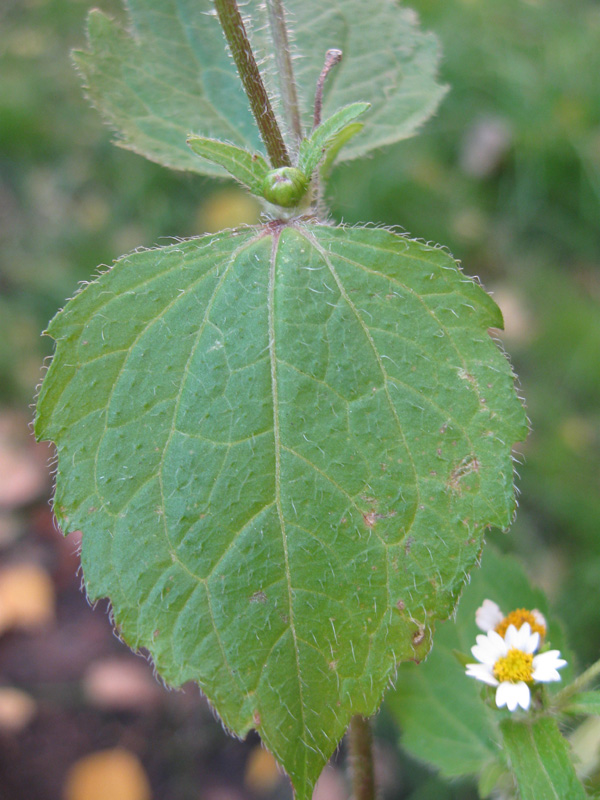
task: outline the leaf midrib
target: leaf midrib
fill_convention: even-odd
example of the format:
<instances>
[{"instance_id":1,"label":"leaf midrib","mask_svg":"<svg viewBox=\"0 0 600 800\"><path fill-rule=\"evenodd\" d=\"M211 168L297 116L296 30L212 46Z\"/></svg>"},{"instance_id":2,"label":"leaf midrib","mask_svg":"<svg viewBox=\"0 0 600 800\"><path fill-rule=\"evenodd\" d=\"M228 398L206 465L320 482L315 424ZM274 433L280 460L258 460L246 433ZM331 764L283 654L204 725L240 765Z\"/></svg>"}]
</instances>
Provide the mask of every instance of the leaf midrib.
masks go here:
<instances>
[{"instance_id":1,"label":"leaf midrib","mask_svg":"<svg viewBox=\"0 0 600 800\"><path fill-rule=\"evenodd\" d=\"M275 453L275 501L281 530L285 572L288 596L289 626L293 640L302 727L302 736L301 740L304 746L309 747L306 736L307 730L301 674L297 632L295 627L290 568L286 526L281 499L281 441L276 349L275 326L275 298L276 276L276 262L281 230L273 232L272 246L270 255L268 289L268 328L271 383L273 414L273 426ZM307 762L304 756L302 762L303 773L306 775Z\"/></svg>"}]
</instances>

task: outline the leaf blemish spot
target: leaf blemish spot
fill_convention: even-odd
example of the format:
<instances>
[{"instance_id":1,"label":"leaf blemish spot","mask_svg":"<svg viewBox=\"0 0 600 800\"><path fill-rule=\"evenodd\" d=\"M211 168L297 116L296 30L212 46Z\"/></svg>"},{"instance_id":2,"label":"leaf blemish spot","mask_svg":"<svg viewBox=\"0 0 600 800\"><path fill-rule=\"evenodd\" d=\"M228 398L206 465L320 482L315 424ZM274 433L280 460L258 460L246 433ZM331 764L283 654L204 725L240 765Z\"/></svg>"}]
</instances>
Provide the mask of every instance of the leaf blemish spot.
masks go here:
<instances>
[{"instance_id":1,"label":"leaf blemish spot","mask_svg":"<svg viewBox=\"0 0 600 800\"><path fill-rule=\"evenodd\" d=\"M250 598L250 603L254 603L265 604L267 601L267 596L264 591L258 589Z\"/></svg>"},{"instance_id":2,"label":"leaf blemish spot","mask_svg":"<svg viewBox=\"0 0 600 800\"><path fill-rule=\"evenodd\" d=\"M421 644L425 639L425 630L424 626L419 626L419 628L413 633L412 638L412 642L415 647Z\"/></svg>"},{"instance_id":3,"label":"leaf blemish spot","mask_svg":"<svg viewBox=\"0 0 600 800\"><path fill-rule=\"evenodd\" d=\"M460 493L461 489L460 481L468 475L472 473L478 473L480 469L480 462L476 456L470 456L460 462L452 471L446 485L448 490L456 493Z\"/></svg>"}]
</instances>

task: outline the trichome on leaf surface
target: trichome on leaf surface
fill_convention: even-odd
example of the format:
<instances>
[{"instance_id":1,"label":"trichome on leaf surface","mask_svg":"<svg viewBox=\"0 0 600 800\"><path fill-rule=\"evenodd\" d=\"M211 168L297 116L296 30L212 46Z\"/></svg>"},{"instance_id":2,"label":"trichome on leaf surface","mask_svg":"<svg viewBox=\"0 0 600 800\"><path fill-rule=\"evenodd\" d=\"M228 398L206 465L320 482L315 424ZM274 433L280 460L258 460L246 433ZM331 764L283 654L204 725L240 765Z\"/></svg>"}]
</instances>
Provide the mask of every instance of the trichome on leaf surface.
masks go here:
<instances>
[{"instance_id":1,"label":"trichome on leaf surface","mask_svg":"<svg viewBox=\"0 0 600 800\"><path fill-rule=\"evenodd\" d=\"M526 418L514 390L512 368L486 331L502 325L501 314L489 296L442 250L378 228L335 225L324 222L320 190L335 158L353 158L409 135L432 113L444 90L435 83L437 44L431 35L421 33L412 14L389 0L321 3L288 0L297 92L279 84L270 35L284 19L280 3L248 2L246 27L253 50L265 66L252 80L264 81L275 110L299 96L297 123L272 115L291 163L282 172L260 118L255 125L209 0L129 0L131 34L97 10L89 15L89 50L75 55L91 98L119 133L119 143L165 165L215 175L229 173L267 202L265 223L126 255L77 294L48 325L57 349L39 394L36 435L55 442L59 456L54 510L62 531L83 530L82 561L89 598L110 597L117 630L131 647L149 650L160 675L172 686L195 680L230 730L242 736L253 727L290 775L298 798L306 798L353 715L373 715L399 662L425 656L435 620L448 617L481 550L485 528L509 525L514 509L511 445L526 435ZM336 48L344 53L326 81L320 79L326 54ZM297 133L313 127L316 83L324 121L299 143ZM227 37L236 63L235 41Z\"/></svg>"}]
</instances>

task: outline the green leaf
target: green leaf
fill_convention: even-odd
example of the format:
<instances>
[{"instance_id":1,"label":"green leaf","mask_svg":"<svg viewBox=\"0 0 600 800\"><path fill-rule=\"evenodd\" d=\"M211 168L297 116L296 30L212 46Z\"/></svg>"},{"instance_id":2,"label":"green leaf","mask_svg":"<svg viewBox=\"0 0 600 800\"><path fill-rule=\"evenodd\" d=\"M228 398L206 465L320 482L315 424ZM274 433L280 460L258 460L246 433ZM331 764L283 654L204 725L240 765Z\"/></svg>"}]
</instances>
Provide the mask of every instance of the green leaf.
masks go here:
<instances>
[{"instance_id":1,"label":"green leaf","mask_svg":"<svg viewBox=\"0 0 600 800\"><path fill-rule=\"evenodd\" d=\"M568 713L580 715L600 715L600 691L580 692L572 697L562 710Z\"/></svg>"},{"instance_id":2,"label":"green leaf","mask_svg":"<svg viewBox=\"0 0 600 800\"><path fill-rule=\"evenodd\" d=\"M501 556L489 545L484 552L481 567L472 573L469 585L465 587L455 619L447 621L436 630L433 649L423 665L405 664L399 668L395 689L386 696L386 704L402 729L402 744L412 755L433 765L447 777L478 773L489 768L489 762L497 757L499 740L498 723L502 714L482 701L482 684L466 676L464 669L456 659L455 650L468 655L479 631L475 623L475 612L485 598L493 599L506 613L518 607L537 608L545 613L548 607L543 593L532 588L522 566L513 557ZM560 632L551 626L550 637L554 646L561 646Z\"/></svg>"},{"instance_id":3,"label":"green leaf","mask_svg":"<svg viewBox=\"0 0 600 800\"><path fill-rule=\"evenodd\" d=\"M297 220L203 237L126 256L69 302L48 327L58 346L39 397L36 434L56 442L59 462L54 509L63 531L83 529L82 562L89 597L110 597L118 632L134 648L147 648L164 680L174 685L196 680L230 730L241 736L254 727L291 776L299 798L306 798L354 713L374 713L399 661L423 657L429 647L432 621L448 616L480 551L485 527L509 525L514 509L511 443L526 434L525 414L514 392L511 368L486 331L501 324L501 314L487 293L461 272L449 254L381 229L320 226Z\"/></svg>"},{"instance_id":4,"label":"green leaf","mask_svg":"<svg viewBox=\"0 0 600 800\"><path fill-rule=\"evenodd\" d=\"M252 152L265 152L234 65L226 51L224 39L211 0L127 0L129 19L126 28L99 11L91 11L88 24L88 50L74 52L75 63L83 75L88 95L118 133L118 143L164 165L211 175L223 174L221 167L197 160L185 145L189 134L228 141ZM369 125L342 153L344 159L354 158L376 148L410 136L433 113L445 90L435 80L439 53L434 36L420 32L415 14L389 0L334 0L325 6L315 0L286 0L287 17L292 23L294 50L302 57L294 61L304 127L311 130L315 89L327 49L341 48L345 56L325 86L323 113L326 118L343 106L359 101L372 103ZM262 60L264 77L272 97L279 93L264 3L250 0L243 8L252 21L248 31L255 51Z\"/></svg>"},{"instance_id":5,"label":"green leaf","mask_svg":"<svg viewBox=\"0 0 600 800\"><path fill-rule=\"evenodd\" d=\"M326 154L326 150L330 143L336 143L336 139L351 122L367 111L370 106L368 103L355 103L339 110L331 117L321 124L314 130L309 138L301 141L298 166L309 179L313 172ZM341 147L338 143L337 153Z\"/></svg>"},{"instance_id":6,"label":"green leaf","mask_svg":"<svg viewBox=\"0 0 600 800\"><path fill-rule=\"evenodd\" d=\"M587 795L576 774L571 758L568 744L562 735L555 720L547 716L533 721L516 721L512 719L505 719L500 726L503 738L503 744L516 779L522 800L583 800Z\"/></svg>"},{"instance_id":7,"label":"green leaf","mask_svg":"<svg viewBox=\"0 0 600 800\"><path fill-rule=\"evenodd\" d=\"M481 798L487 798L491 796L499 797L503 796L500 788L504 787L512 789L514 784L512 777L507 771L506 765L499 760L488 762L481 771L477 784L478 792ZM508 798L512 795L507 791L504 795Z\"/></svg>"},{"instance_id":8,"label":"green leaf","mask_svg":"<svg viewBox=\"0 0 600 800\"><path fill-rule=\"evenodd\" d=\"M320 175L323 180L327 180L330 174L336 159L340 151L345 144L358 133L363 130L364 124L359 122L355 122L349 124L345 127L330 141L324 158L320 167Z\"/></svg>"},{"instance_id":9,"label":"green leaf","mask_svg":"<svg viewBox=\"0 0 600 800\"><path fill-rule=\"evenodd\" d=\"M237 180L255 195L262 196L262 183L271 168L260 154L253 154L241 148L216 140L196 136L192 136L186 141L195 154L222 166Z\"/></svg>"}]
</instances>

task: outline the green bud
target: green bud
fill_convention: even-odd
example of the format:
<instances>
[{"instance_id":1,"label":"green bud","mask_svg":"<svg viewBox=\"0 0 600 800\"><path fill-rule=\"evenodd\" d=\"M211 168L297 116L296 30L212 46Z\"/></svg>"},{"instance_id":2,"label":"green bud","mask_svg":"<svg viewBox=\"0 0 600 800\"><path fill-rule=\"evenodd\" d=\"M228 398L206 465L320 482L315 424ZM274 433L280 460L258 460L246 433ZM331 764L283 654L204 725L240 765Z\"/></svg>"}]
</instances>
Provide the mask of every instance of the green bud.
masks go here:
<instances>
[{"instance_id":1,"label":"green bud","mask_svg":"<svg viewBox=\"0 0 600 800\"><path fill-rule=\"evenodd\" d=\"M297 205L306 193L308 186L308 180L302 171L293 167L283 167L270 171L265 177L262 184L262 194L265 199L271 203L287 208L289 208Z\"/></svg>"}]
</instances>

